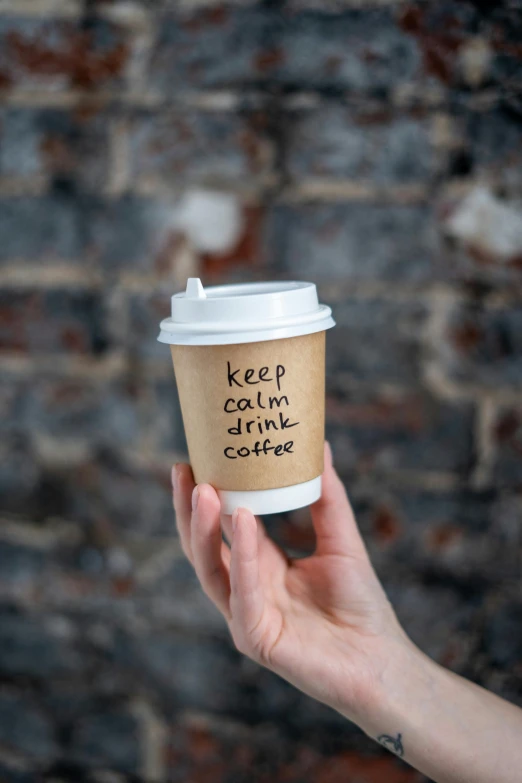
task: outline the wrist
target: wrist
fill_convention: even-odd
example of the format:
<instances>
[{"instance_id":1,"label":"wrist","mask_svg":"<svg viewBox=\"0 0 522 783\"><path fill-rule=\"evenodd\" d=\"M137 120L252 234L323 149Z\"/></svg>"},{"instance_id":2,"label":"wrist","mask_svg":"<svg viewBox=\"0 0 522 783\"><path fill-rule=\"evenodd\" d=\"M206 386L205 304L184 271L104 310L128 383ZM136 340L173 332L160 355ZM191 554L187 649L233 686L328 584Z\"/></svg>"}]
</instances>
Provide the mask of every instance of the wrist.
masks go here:
<instances>
[{"instance_id":1,"label":"wrist","mask_svg":"<svg viewBox=\"0 0 522 783\"><path fill-rule=\"evenodd\" d=\"M420 695L428 693L432 690L434 681L439 675L440 667L423 653L406 635L387 640L376 661L371 687L367 689L363 697L354 705L340 710L343 714L358 725L363 731L374 739L383 733L400 731L406 720L410 718L412 710Z\"/></svg>"}]
</instances>

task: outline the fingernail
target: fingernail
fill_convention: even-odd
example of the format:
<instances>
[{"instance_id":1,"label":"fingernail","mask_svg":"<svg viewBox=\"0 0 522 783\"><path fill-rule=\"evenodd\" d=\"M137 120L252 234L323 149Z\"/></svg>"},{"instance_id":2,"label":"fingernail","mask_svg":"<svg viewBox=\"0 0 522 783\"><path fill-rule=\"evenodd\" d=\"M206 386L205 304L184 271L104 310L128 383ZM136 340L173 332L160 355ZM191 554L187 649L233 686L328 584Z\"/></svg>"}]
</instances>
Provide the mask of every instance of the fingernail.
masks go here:
<instances>
[{"instance_id":1,"label":"fingernail","mask_svg":"<svg viewBox=\"0 0 522 783\"><path fill-rule=\"evenodd\" d=\"M171 478L173 490L177 490L178 480L178 466L176 463L172 468L171 474Z\"/></svg>"},{"instance_id":2,"label":"fingernail","mask_svg":"<svg viewBox=\"0 0 522 783\"><path fill-rule=\"evenodd\" d=\"M233 512L232 517L232 528L233 534L235 531L237 526L239 513L239 509L235 509Z\"/></svg>"},{"instance_id":3,"label":"fingernail","mask_svg":"<svg viewBox=\"0 0 522 783\"><path fill-rule=\"evenodd\" d=\"M199 487L196 485L194 488L192 495L192 512L196 511L199 498Z\"/></svg>"}]
</instances>

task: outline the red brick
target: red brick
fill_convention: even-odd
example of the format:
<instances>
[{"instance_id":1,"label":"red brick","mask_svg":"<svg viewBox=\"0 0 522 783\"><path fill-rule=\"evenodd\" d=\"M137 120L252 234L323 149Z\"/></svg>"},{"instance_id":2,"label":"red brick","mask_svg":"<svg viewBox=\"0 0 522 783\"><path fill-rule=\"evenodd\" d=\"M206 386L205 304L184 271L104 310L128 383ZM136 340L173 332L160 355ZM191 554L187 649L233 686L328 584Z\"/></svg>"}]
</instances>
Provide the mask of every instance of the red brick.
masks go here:
<instances>
[{"instance_id":1,"label":"red brick","mask_svg":"<svg viewBox=\"0 0 522 783\"><path fill-rule=\"evenodd\" d=\"M70 354L98 354L104 351L107 345L102 299L99 293L81 290L58 289L48 291L28 290L0 291L0 349L9 353L28 354L57 353Z\"/></svg>"},{"instance_id":2,"label":"red brick","mask_svg":"<svg viewBox=\"0 0 522 783\"><path fill-rule=\"evenodd\" d=\"M363 299L346 296L340 301L331 303L337 326L328 333L326 358L327 382L335 380L336 373L345 373L355 380L371 385L379 381L396 383L403 388L410 384L417 385L420 371L421 330L427 315L425 304L412 299L400 301L374 297Z\"/></svg>"},{"instance_id":3,"label":"red brick","mask_svg":"<svg viewBox=\"0 0 522 783\"><path fill-rule=\"evenodd\" d=\"M68 19L48 19L44 20L13 16L3 18L0 30L0 44L3 54L0 60L0 69L3 84L8 88L39 89L50 89L75 87L90 90L121 84L124 69L131 53L130 42L123 29L112 23L95 17L87 27Z\"/></svg>"},{"instance_id":4,"label":"red brick","mask_svg":"<svg viewBox=\"0 0 522 783\"><path fill-rule=\"evenodd\" d=\"M169 764L174 770L183 769L189 771L190 779L202 783L232 779L242 780L245 774L255 783L300 783L304 780L316 780L322 783L399 783L421 783L423 777L389 755L373 756L353 751L333 752L329 757L297 743L283 745L280 738L256 738L255 734L232 738L206 726L190 728L176 727L172 734L169 756Z\"/></svg>"},{"instance_id":5,"label":"red brick","mask_svg":"<svg viewBox=\"0 0 522 783\"><path fill-rule=\"evenodd\" d=\"M46 517L47 512L54 514L60 514L64 509L63 496L58 492L53 492L51 497L45 497L42 491L46 485L43 467L35 452L29 434L24 428L23 419L12 422L12 432L8 433L3 432L0 441L0 509L3 514L12 514L27 519L39 520Z\"/></svg>"},{"instance_id":6,"label":"red brick","mask_svg":"<svg viewBox=\"0 0 522 783\"><path fill-rule=\"evenodd\" d=\"M494 475L495 483L502 486L516 486L522 489L522 406L510 405L503 405L496 413L493 424L491 435L495 446Z\"/></svg>"},{"instance_id":7,"label":"red brick","mask_svg":"<svg viewBox=\"0 0 522 783\"><path fill-rule=\"evenodd\" d=\"M454 88L463 87L464 79L460 57L465 46L477 36L477 30L491 48L491 55L482 81L488 84L505 83L506 79L520 79L521 74L519 45L521 28L520 17L516 4L496 4L492 7L473 4L465 4L454 0L441 4L412 2L399 9L398 22L401 28L416 40L422 53L424 71L442 85Z\"/></svg>"},{"instance_id":8,"label":"red brick","mask_svg":"<svg viewBox=\"0 0 522 783\"><path fill-rule=\"evenodd\" d=\"M0 740L5 748L9 748L9 754L16 758L17 754L27 758L32 762L38 762L40 767L47 767L55 761L59 755L59 750L57 734L48 716L38 703L26 693L5 689L0 692ZM21 774L25 777L25 771L19 772L21 764L15 763L12 778L7 769L5 780L15 779ZM8 646L12 645L13 641L9 640ZM28 772L29 777L33 777L32 773Z\"/></svg>"},{"instance_id":9,"label":"red brick","mask_svg":"<svg viewBox=\"0 0 522 783\"><path fill-rule=\"evenodd\" d=\"M66 180L77 185L79 189L101 189L106 185L109 166L108 153L107 118L103 112L96 111L87 113L49 109L3 108L0 115L0 174L13 178L27 179L36 176L51 180Z\"/></svg>"},{"instance_id":10,"label":"red brick","mask_svg":"<svg viewBox=\"0 0 522 783\"><path fill-rule=\"evenodd\" d=\"M423 53L423 62L426 72L444 83L451 83L456 77L459 50L467 38L465 23L473 12L466 7L458 8L457 3L451 3L440 9L433 6L428 6L424 8L419 4L412 4L400 10L399 23L404 30L418 40Z\"/></svg>"},{"instance_id":11,"label":"red brick","mask_svg":"<svg viewBox=\"0 0 522 783\"><path fill-rule=\"evenodd\" d=\"M175 14L169 13L159 20L160 34L151 60L151 74L153 82L169 96L173 96L181 90L197 87L204 88L243 84L254 81L257 75L256 70L260 55L264 50L263 39L271 23L271 14L259 8L238 8L222 6L216 9L207 9Z\"/></svg>"},{"instance_id":12,"label":"red brick","mask_svg":"<svg viewBox=\"0 0 522 783\"><path fill-rule=\"evenodd\" d=\"M365 758L353 753L347 753L328 759L317 765L313 779L319 783L421 783L423 776L416 771L401 764L393 758L388 756L381 758Z\"/></svg>"},{"instance_id":13,"label":"red brick","mask_svg":"<svg viewBox=\"0 0 522 783\"><path fill-rule=\"evenodd\" d=\"M0 204L0 232L2 239L0 246L0 261L15 264L22 262L81 263L85 247L83 225L85 215L81 199L60 193L38 197L21 196L4 199Z\"/></svg>"},{"instance_id":14,"label":"red brick","mask_svg":"<svg viewBox=\"0 0 522 783\"><path fill-rule=\"evenodd\" d=\"M474 590L483 591L497 580L515 578L519 567L507 523L504 527L497 522L501 511L497 494L491 490L473 492L465 489L423 490L415 488L415 481L409 487L382 476L375 477L366 487L349 478L346 483L356 513L356 517L376 567L383 579L400 578L410 572L443 585L456 584L466 594ZM509 518L506 510L504 518Z\"/></svg>"},{"instance_id":15,"label":"red brick","mask_svg":"<svg viewBox=\"0 0 522 783\"><path fill-rule=\"evenodd\" d=\"M301 177L310 177L370 181L376 185L418 182L425 183L433 175L435 160L430 135L430 123L427 117L393 113L387 108L362 110L351 107L346 107L330 102L313 109L293 113L290 118L291 123L287 140L289 174L297 180Z\"/></svg>"},{"instance_id":16,"label":"red brick","mask_svg":"<svg viewBox=\"0 0 522 783\"><path fill-rule=\"evenodd\" d=\"M375 392L367 389L336 394L333 387L327 396L326 415L327 436L335 449L337 465L344 471L355 471L363 474L382 473L401 469L455 472L465 476L473 463L474 446L473 441L474 412L473 405L441 402L425 394L412 392L389 394Z\"/></svg>"},{"instance_id":17,"label":"red brick","mask_svg":"<svg viewBox=\"0 0 522 783\"><path fill-rule=\"evenodd\" d=\"M141 409L144 402L145 388L123 381L116 382L93 382L88 379L64 379L48 377L42 378L37 386L27 383L25 388L26 424L31 431L37 431L58 439L62 442L85 440L92 449L104 444L112 447L136 444L140 434L144 434L145 424Z\"/></svg>"},{"instance_id":18,"label":"red brick","mask_svg":"<svg viewBox=\"0 0 522 783\"><path fill-rule=\"evenodd\" d=\"M265 219L265 212L262 206L250 204L252 205L242 205L242 231L235 245L227 251L216 253L207 252L201 254L201 260L202 272L209 283L221 283L221 278L231 274L241 272L248 275L257 272L263 275L263 265L268 255L268 251L263 246L262 237Z\"/></svg>"},{"instance_id":19,"label":"red brick","mask_svg":"<svg viewBox=\"0 0 522 783\"><path fill-rule=\"evenodd\" d=\"M386 205L375 203L338 203L328 204L311 202L297 205L277 205L268 213L266 245L270 250L269 259L277 268L287 275L323 281L357 282L370 280L416 283L435 278L440 274L436 263L440 252L440 243L436 223L431 210L423 205Z\"/></svg>"},{"instance_id":20,"label":"red brick","mask_svg":"<svg viewBox=\"0 0 522 783\"><path fill-rule=\"evenodd\" d=\"M259 85L278 85L291 89L349 90L374 93L384 92L401 81L415 78L418 72L419 58L416 42L394 24L391 12L386 9L369 9L344 11L337 14L266 7L238 8L222 6L219 13L206 10L166 16L161 20L161 33L152 61L153 82L171 97L181 89Z\"/></svg>"},{"instance_id":21,"label":"red brick","mask_svg":"<svg viewBox=\"0 0 522 783\"><path fill-rule=\"evenodd\" d=\"M309 509L303 508L285 514L277 515L271 515L265 519L265 525L269 534L276 542L280 546L286 551L303 556L312 554L315 548L316 540Z\"/></svg>"},{"instance_id":22,"label":"red brick","mask_svg":"<svg viewBox=\"0 0 522 783\"><path fill-rule=\"evenodd\" d=\"M173 293L165 290L142 294L137 293L130 296L129 306L130 316L130 329L127 335L128 345L134 352L143 357L157 358L162 359L167 363L171 362L169 347L161 343L157 342L156 338L159 333L159 322L170 315L170 297Z\"/></svg>"},{"instance_id":23,"label":"red brick","mask_svg":"<svg viewBox=\"0 0 522 783\"><path fill-rule=\"evenodd\" d=\"M80 717L71 730L71 756L81 765L85 768L106 766L114 770L122 772L133 773L139 766L144 749L140 740L140 728L137 718L125 709L103 709L98 713L87 714Z\"/></svg>"},{"instance_id":24,"label":"red brick","mask_svg":"<svg viewBox=\"0 0 522 783\"><path fill-rule=\"evenodd\" d=\"M97 197L90 199L85 211L87 217L84 235L85 254L92 262L97 263L104 269L111 272L137 270L161 277L171 273L172 265L172 258L179 240L173 227L174 206L170 200L153 197L145 197L129 194L113 199Z\"/></svg>"},{"instance_id":25,"label":"red brick","mask_svg":"<svg viewBox=\"0 0 522 783\"><path fill-rule=\"evenodd\" d=\"M326 90L346 90L357 93L383 94L402 82L414 80L419 76L419 55L416 43L394 24L393 13L388 9L368 8L342 11L336 14L332 14L315 11L292 12L292 8L282 19L280 44L282 51L281 63L275 74L275 80L287 87Z\"/></svg>"},{"instance_id":26,"label":"red brick","mask_svg":"<svg viewBox=\"0 0 522 783\"><path fill-rule=\"evenodd\" d=\"M130 144L133 175L137 180L149 181L166 187L200 183L243 184L246 178L253 179L266 173L270 163L267 130L268 119L260 113L251 114L217 111L167 111L161 114L143 114L132 121L130 132Z\"/></svg>"},{"instance_id":27,"label":"red brick","mask_svg":"<svg viewBox=\"0 0 522 783\"><path fill-rule=\"evenodd\" d=\"M522 670L522 638L519 632L522 622L522 607L515 601L506 599L499 607L498 603L488 614L486 652L496 666L506 667L519 677Z\"/></svg>"},{"instance_id":28,"label":"red brick","mask_svg":"<svg viewBox=\"0 0 522 783\"><path fill-rule=\"evenodd\" d=\"M442 339L437 342L434 352L449 377L456 381L466 383L476 383L489 388L501 385L518 385L522 379L522 306L515 303L501 308L488 307L478 302L469 301L456 304L448 313Z\"/></svg>"},{"instance_id":29,"label":"red brick","mask_svg":"<svg viewBox=\"0 0 522 783\"><path fill-rule=\"evenodd\" d=\"M516 117L505 107L500 107L486 112L469 112L464 116L465 132L465 146L469 148L472 159L472 174L480 177L483 182L488 176L496 183L501 182L506 187L515 190L522 185L522 128Z\"/></svg>"}]
</instances>

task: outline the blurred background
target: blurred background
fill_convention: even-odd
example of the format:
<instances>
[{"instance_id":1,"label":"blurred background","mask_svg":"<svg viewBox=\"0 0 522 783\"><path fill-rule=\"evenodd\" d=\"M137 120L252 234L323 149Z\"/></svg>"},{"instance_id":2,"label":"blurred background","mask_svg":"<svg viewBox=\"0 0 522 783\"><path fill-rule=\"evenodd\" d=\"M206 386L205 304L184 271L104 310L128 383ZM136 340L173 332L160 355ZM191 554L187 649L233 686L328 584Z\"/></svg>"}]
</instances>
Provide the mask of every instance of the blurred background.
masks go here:
<instances>
[{"instance_id":1,"label":"blurred background","mask_svg":"<svg viewBox=\"0 0 522 783\"><path fill-rule=\"evenodd\" d=\"M409 783L426 780L374 744L353 726L234 651L225 624L201 591L176 539L169 475L172 462L184 458L185 447L169 351L156 341L159 320L169 313L169 297L194 275L206 283L296 278L315 281L339 324L327 336L327 434L378 572L408 633L429 656L522 705L522 5L518 0L405 2L398 0L275 0L220 3L209 0L3 0L0 9L0 319L1 493L0 564L0 780L15 783L34 781L233 783ZM294 556L311 551L314 542L308 515L302 511L266 520L272 534Z\"/></svg>"}]
</instances>

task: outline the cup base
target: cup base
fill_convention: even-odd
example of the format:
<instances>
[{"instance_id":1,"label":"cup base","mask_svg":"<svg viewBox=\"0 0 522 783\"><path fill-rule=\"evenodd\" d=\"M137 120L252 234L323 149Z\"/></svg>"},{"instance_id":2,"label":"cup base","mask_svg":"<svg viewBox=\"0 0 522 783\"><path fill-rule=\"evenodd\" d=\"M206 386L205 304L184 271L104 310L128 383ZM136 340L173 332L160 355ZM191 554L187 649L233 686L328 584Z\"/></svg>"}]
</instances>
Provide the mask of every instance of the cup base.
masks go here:
<instances>
[{"instance_id":1,"label":"cup base","mask_svg":"<svg viewBox=\"0 0 522 783\"><path fill-rule=\"evenodd\" d=\"M249 491L240 491L218 490L218 495L221 501L223 514L231 514L238 507L249 509L252 513L260 515L285 512L306 506L318 500L321 495L321 475L309 481L285 487L273 489Z\"/></svg>"}]
</instances>

